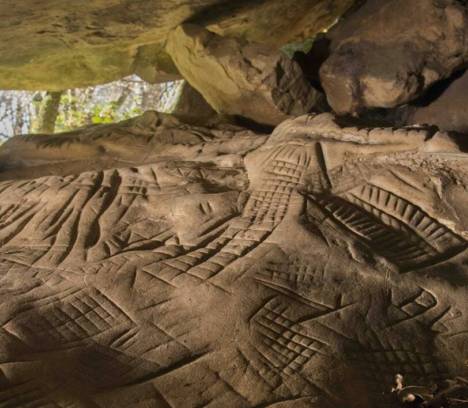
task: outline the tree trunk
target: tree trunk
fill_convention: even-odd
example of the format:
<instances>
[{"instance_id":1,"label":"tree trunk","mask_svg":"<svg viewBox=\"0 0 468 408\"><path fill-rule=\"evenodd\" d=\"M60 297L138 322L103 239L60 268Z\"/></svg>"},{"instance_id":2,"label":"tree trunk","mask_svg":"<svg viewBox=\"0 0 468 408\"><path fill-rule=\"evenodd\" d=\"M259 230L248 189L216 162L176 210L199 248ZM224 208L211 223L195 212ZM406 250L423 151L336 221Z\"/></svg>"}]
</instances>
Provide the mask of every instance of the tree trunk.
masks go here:
<instances>
[{"instance_id":1,"label":"tree trunk","mask_svg":"<svg viewBox=\"0 0 468 408\"><path fill-rule=\"evenodd\" d=\"M54 133L55 128L55 124L59 111L60 102L63 91L58 92L47 92L42 102L40 112L38 123L37 133Z\"/></svg>"},{"instance_id":2,"label":"tree trunk","mask_svg":"<svg viewBox=\"0 0 468 408\"><path fill-rule=\"evenodd\" d=\"M20 98L17 99L16 107L16 111L14 117L14 135L19 135L23 133L24 117L23 107L22 102Z\"/></svg>"},{"instance_id":3,"label":"tree trunk","mask_svg":"<svg viewBox=\"0 0 468 408\"><path fill-rule=\"evenodd\" d=\"M117 111L123 106L131 92L130 85L126 85L122 90L120 95L118 99L114 102L114 108L115 112L119 112Z\"/></svg>"}]
</instances>

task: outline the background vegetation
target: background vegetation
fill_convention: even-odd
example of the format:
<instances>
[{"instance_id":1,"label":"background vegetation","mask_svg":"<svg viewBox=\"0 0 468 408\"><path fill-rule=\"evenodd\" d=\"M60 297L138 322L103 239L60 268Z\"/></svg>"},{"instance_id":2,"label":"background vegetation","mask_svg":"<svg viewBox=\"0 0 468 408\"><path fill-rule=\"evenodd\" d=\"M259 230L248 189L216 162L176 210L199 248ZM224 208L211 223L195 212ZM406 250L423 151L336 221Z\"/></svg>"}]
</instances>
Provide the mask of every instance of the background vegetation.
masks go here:
<instances>
[{"instance_id":1,"label":"background vegetation","mask_svg":"<svg viewBox=\"0 0 468 408\"><path fill-rule=\"evenodd\" d=\"M117 122L140 114L147 110L157 110L163 112L170 112L176 100L182 81L170 82L159 84L150 84L135 76L131 76L118 81L103 85L93 87L74 89L56 92L0 91L0 142L14 135L23 134L61 132L92 124Z\"/></svg>"}]
</instances>

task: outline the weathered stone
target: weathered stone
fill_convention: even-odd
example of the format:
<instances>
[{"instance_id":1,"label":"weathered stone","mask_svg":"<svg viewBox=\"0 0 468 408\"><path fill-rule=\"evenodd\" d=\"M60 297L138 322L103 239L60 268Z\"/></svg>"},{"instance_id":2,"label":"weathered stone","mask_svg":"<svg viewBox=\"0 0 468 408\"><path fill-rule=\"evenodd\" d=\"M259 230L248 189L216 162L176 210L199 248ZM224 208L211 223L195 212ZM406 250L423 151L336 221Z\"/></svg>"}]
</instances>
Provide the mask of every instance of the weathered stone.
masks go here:
<instances>
[{"instance_id":1,"label":"weathered stone","mask_svg":"<svg viewBox=\"0 0 468 408\"><path fill-rule=\"evenodd\" d=\"M217 117L217 114L198 91L191 86L188 82L184 81L179 90L176 101L172 110L171 113L185 122L195 124L206 124Z\"/></svg>"},{"instance_id":2,"label":"weathered stone","mask_svg":"<svg viewBox=\"0 0 468 408\"><path fill-rule=\"evenodd\" d=\"M268 138L237 129L231 132L184 125L169 116L150 113L137 120L109 126L97 126L69 134L18 138L0 147L2 159L23 154L23 180L10 179L0 183L0 397L10 407L43 406L68 406L102 408L154 407L273 408L359 408L392 407L390 389L396 373L403 373L407 384L428 384L466 374L468 313L467 192L468 168L465 156L447 134L423 130L344 128L329 114L305 116L281 124ZM114 166L90 168L85 159L90 151L92 162L106 153L116 158ZM80 158L73 172L67 166L69 157ZM401 385L397 397L416 389Z\"/></svg>"},{"instance_id":3,"label":"weathered stone","mask_svg":"<svg viewBox=\"0 0 468 408\"><path fill-rule=\"evenodd\" d=\"M468 71L455 79L444 89L433 89L429 96L430 100L424 99L418 106L409 106L407 109L408 113L405 122L408 124L418 124L435 125L440 129L446 131L455 131L468 134Z\"/></svg>"},{"instance_id":4,"label":"weathered stone","mask_svg":"<svg viewBox=\"0 0 468 408\"><path fill-rule=\"evenodd\" d=\"M315 90L306 80L300 66L285 55L272 47L256 43L249 43L231 38L221 37L201 27L193 25L181 25L169 38L167 49L180 72L189 83L200 92L212 107L220 113L243 116L261 124L275 125L286 119L290 115L300 115L311 111L319 106L323 95Z\"/></svg>"},{"instance_id":5,"label":"weathered stone","mask_svg":"<svg viewBox=\"0 0 468 408\"><path fill-rule=\"evenodd\" d=\"M378 0L370 3L367 8L351 16L336 28L332 36L331 54L321 68L321 82L326 92L329 103L338 114L357 113L365 109L378 107L390 108L414 99L419 96L436 81L447 77L466 62L468 57L468 18L466 6L455 0Z\"/></svg>"},{"instance_id":6,"label":"weathered stone","mask_svg":"<svg viewBox=\"0 0 468 408\"><path fill-rule=\"evenodd\" d=\"M355 0L300 0L292 3L281 0L261 1L203 0L93 0L67 1L45 0L1 0L0 5L0 89L58 90L103 83L118 79L136 72L152 82L156 82L172 78L178 74L164 50L164 43L169 32L184 21L191 20L203 25L208 25L219 33L233 35L280 45L297 38L315 34L327 27L352 4Z\"/></svg>"},{"instance_id":7,"label":"weathered stone","mask_svg":"<svg viewBox=\"0 0 468 408\"><path fill-rule=\"evenodd\" d=\"M158 160L174 159L195 161L240 161L242 155L263 143L266 136L229 124L218 124L214 127L204 127L188 125L173 115L149 111L144 115L115 124L96 125L65 133L49 135L26 135L13 137L0 146L0 179L27 178L53 174L67 175L88 170L100 170L124 165L151 163ZM214 141L205 147L202 146L205 141Z\"/></svg>"},{"instance_id":8,"label":"weathered stone","mask_svg":"<svg viewBox=\"0 0 468 408\"><path fill-rule=\"evenodd\" d=\"M169 55L165 51L163 46L159 44L160 45L146 45L138 47L137 53L134 59L132 69L134 73L144 80L150 83L159 83L180 80L181 77L177 69L174 65Z\"/></svg>"}]
</instances>

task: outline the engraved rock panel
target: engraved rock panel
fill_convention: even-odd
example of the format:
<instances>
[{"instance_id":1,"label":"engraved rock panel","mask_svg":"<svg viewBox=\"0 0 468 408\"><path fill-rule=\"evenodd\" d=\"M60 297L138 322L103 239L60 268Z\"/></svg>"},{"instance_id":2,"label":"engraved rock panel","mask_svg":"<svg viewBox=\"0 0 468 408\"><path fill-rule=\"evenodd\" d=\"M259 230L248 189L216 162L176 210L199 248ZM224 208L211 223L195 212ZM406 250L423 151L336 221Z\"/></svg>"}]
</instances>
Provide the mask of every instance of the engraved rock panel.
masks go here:
<instances>
[{"instance_id":1,"label":"engraved rock panel","mask_svg":"<svg viewBox=\"0 0 468 408\"><path fill-rule=\"evenodd\" d=\"M365 407L385 406L394 375L401 372L409 383L432 382L466 373L468 332L465 212L453 203L454 196L466 200L467 158L448 135L419 129L362 129L341 127L331 114L303 116L283 123L268 137L239 130L216 130L183 125L179 122L143 122L91 128L73 135L55 135L39 150L41 142L27 138L17 143L36 146L25 150L21 165L4 171L0 185L0 399L4 406L62 406L119 407L152 405L164 407ZM114 151L131 156L130 164L111 165L98 160L97 169L88 170L85 158L78 160L74 171L57 165L55 152L100 144L108 131L121 136L113 141ZM138 154L123 148L131 137L140 142L138 149L151 152L138 163ZM0 148L0 158L10 151L21 157L13 142ZM36 153L46 175L37 172Z\"/></svg>"}]
</instances>

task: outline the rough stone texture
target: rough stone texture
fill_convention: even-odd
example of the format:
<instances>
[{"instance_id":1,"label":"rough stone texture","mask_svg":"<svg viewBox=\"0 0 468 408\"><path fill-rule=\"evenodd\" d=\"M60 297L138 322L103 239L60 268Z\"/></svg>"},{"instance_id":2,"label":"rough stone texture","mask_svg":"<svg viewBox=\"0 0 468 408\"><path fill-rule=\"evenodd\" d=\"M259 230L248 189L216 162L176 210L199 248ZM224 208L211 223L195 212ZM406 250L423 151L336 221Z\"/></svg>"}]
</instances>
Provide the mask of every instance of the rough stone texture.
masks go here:
<instances>
[{"instance_id":1,"label":"rough stone texture","mask_svg":"<svg viewBox=\"0 0 468 408\"><path fill-rule=\"evenodd\" d=\"M161 44L154 45L152 44L139 46L133 59L133 62L130 73L134 73L144 80L150 83L159 83L180 80L181 77L177 69ZM108 68L103 65L104 70Z\"/></svg>"},{"instance_id":2,"label":"rough stone texture","mask_svg":"<svg viewBox=\"0 0 468 408\"><path fill-rule=\"evenodd\" d=\"M390 108L409 101L420 95L433 83L448 76L466 62L468 57L468 25L467 6L456 0L380 0L374 1L338 26L332 35L331 54L322 67L320 73L322 84L326 92L328 101L335 111L341 114L358 112L364 109L377 107Z\"/></svg>"},{"instance_id":3,"label":"rough stone texture","mask_svg":"<svg viewBox=\"0 0 468 408\"><path fill-rule=\"evenodd\" d=\"M421 106L413 106L408 108L406 123L411 124L423 124L434 125L445 131L455 131L468 134L468 73L465 73L455 79L444 89L439 91L438 89L434 90L435 94L430 102L426 102Z\"/></svg>"},{"instance_id":4,"label":"rough stone texture","mask_svg":"<svg viewBox=\"0 0 468 408\"><path fill-rule=\"evenodd\" d=\"M184 81L177 96L177 99L171 112L171 114L181 118L185 123L200 124L205 124L217 118L217 114L198 91L191 86L188 82Z\"/></svg>"},{"instance_id":5,"label":"rough stone texture","mask_svg":"<svg viewBox=\"0 0 468 408\"><path fill-rule=\"evenodd\" d=\"M221 34L234 35L279 46L289 41L313 35L327 27L353 4L354 0L300 0L292 2L281 0L262 1L200 0L82 0L78 1L36 0L1 0L0 5L0 89L42 89L57 90L103 83L118 79L135 72L144 78L154 82L172 78L178 73L164 50L164 43L169 32L180 23L191 20L207 26Z\"/></svg>"},{"instance_id":6,"label":"rough stone texture","mask_svg":"<svg viewBox=\"0 0 468 408\"><path fill-rule=\"evenodd\" d=\"M13 137L2 145L0 151L0 179L19 178L28 178L56 174L65 175L81 172L85 169L95 170L149 163L156 160L164 162L175 157L179 160L217 162L236 163L240 161L240 156L262 144L267 136L254 133L245 129L230 125L217 125L211 128L188 125L172 115L148 111L144 115L117 124L97 125L65 133L49 135L29 135Z\"/></svg>"},{"instance_id":7,"label":"rough stone texture","mask_svg":"<svg viewBox=\"0 0 468 408\"><path fill-rule=\"evenodd\" d=\"M177 28L169 38L167 49L177 67L186 80L201 93L211 106L220 113L243 116L259 123L273 125L278 124L289 116L307 113L319 105L322 99L322 94L315 90L307 81L299 65L274 48L259 43L248 43L231 38L218 36L201 27L193 25L184 25Z\"/></svg>"},{"instance_id":8,"label":"rough stone texture","mask_svg":"<svg viewBox=\"0 0 468 408\"><path fill-rule=\"evenodd\" d=\"M186 126L168 117L151 113L134 122L79 131L72 134L16 139L1 148L6 158L21 144L23 175L29 171L29 180L16 180L12 165L9 180L0 182L0 401L6 406L75 406L99 408L156 407L166 408L211 407L387 408L386 399L395 374L403 373L408 384L418 384L466 374L468 312L466 306L468 292L466 156L446 134L416 130L341 128L331 115L305 116L281 124L268 139L246 132L243 139L239 134ZM79 163L70 176L66 168L57 167L57 155L84 156L91 149L104 150L118 157L118 167L90 169L86 160ZM53 167L45 178L37 171L40 164Z\"/></svg>"}]
</instances>

